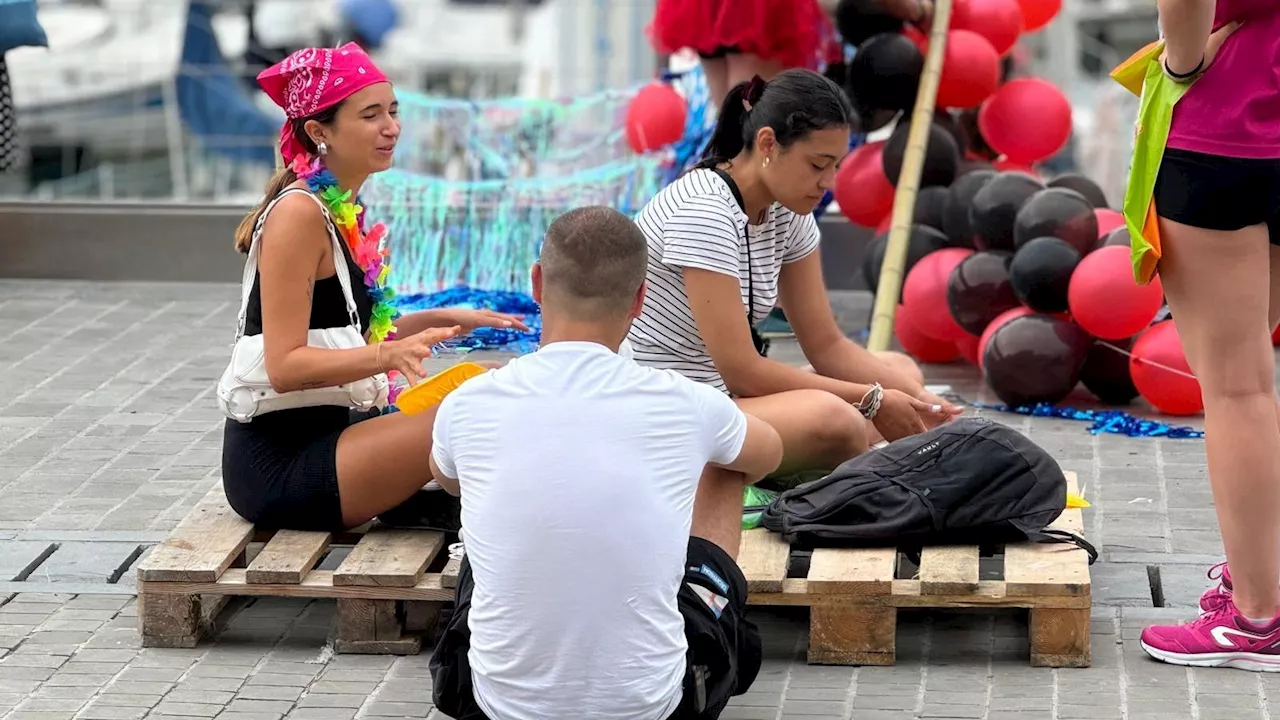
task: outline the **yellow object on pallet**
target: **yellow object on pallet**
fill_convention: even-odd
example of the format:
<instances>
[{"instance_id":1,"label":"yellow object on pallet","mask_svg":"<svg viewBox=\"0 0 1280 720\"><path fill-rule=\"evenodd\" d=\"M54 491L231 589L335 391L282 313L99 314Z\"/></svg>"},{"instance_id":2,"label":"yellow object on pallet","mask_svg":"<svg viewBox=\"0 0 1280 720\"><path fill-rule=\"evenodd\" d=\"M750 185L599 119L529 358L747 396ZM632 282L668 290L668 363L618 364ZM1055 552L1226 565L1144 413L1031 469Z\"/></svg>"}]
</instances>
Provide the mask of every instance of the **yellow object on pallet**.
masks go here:
<instances>
[{"instance_id":1,"label":"yellow object on pallet","mask_svg":"<svg viewBox=\"0 0 1280 720\"><path fill-rule=\"evenodd\" d=\"M421 413L441 403L445 397L469 379L487 372L487 368L471 362L461 362L402 392L396 400L396 405L400 411L409 414Z\"/></svg>"}]
</instances>

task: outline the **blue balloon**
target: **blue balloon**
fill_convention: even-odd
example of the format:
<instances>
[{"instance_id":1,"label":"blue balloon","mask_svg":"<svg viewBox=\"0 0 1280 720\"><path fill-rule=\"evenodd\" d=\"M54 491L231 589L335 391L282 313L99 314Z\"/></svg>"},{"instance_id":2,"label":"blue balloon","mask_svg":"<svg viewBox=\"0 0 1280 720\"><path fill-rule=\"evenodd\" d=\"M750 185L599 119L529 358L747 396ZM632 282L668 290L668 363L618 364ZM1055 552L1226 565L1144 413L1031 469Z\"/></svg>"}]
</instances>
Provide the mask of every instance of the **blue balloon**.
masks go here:
<instances>
[{"instance_id":1,"label":"blue balloon","mask_svg":"<svg viewBox=\"0 0 1280 720\"><path fill-rule=\"evenodd\" d=\"M399 24L399 9L393 0L339 0L339 10L343 18L353 31L373 48L381 46L387 34Z\"/></svg>"}]
</instances>

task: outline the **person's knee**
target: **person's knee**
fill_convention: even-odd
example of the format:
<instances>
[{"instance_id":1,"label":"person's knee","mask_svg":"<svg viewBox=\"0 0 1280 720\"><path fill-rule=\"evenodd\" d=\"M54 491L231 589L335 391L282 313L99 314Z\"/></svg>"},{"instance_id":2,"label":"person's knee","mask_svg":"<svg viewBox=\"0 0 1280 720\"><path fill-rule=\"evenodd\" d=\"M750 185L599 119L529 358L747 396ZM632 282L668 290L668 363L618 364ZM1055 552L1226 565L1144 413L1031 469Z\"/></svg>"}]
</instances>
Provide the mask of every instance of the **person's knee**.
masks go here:
<instances>
[{"instance_id":1,"label":"person's knee","mask_svg":"<svg viewBox=\"0 0 1280 720\"><path fill-rule=\"evenodd\" d=\"M902 374L915 383L923 385L925 381L924 374L919 365L908 355L894 351L879 352L879 358L895 371Z\"/></svg>"},{"instance_id":2,"label":"person's knee","mask_svg":"<svg viewBox=\"0 0 1280 720\"><path fill-rule=\"evenodd\" d=\"M833 394L815 390L814 395L806 399L811 405L810 409L812 421L810 435L822 456L830 461L833 467L868 450L868 422L861 413L850 404Z\"/></svg>"}]
</instances>

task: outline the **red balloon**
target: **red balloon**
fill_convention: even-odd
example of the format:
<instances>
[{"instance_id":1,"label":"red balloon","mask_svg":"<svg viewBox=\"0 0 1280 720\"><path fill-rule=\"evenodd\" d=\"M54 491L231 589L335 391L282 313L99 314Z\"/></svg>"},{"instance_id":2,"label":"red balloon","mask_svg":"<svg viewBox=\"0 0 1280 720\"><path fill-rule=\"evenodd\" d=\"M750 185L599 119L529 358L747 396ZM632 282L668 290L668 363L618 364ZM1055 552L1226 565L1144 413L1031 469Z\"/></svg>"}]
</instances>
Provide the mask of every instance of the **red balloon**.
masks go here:
<instances>
[{"instance_id":1,"label":"red balloon","mask_svg":"<svg viewBox=\"0 0 1280 720\"><path fill-rule=\"evenodd\" d=\"M920 319L920 315L914 315L903 305L899 305L894 320L894 330L899 343L905 351L919 361L926 363L945 363L955 359L958 353L956 346L953 342L937 340L921 332L916 326L916 322ZM928 314L927 309L924 314Z\"/></svg>"},{"instance_id":2,"label":"red balloon","mask_svg":"<svg viewBox=\"0 0 1280 720\"><path fill-rule=\"evenodd\" d=\"M892 213L890 212L884 217L876 227L875 234L877 236L885 234L890 231L892 224Z\"/></svg>"},{"instance_id":3,"label":"red balloon","mask_svg":"<svg viewBox=\"0 0 1280 720\"><path fill-rule=\"evenodd\" d=\"M629 145L637 153L646 153L677 142L684 136L687 113L687 103L673 87L666 83L654 82L641 89L633 99L628 108L625 125Z\"/></svg>"},{"instance_id":4,"label":"red balloon","mask_svg":"<svg viewBox=\"0 0 1280 720\"><path fill-rule=\"evenodd\" d=\"M1138 338L1131 351L1130 366L1131 379L1143 398L1160 411L1170 415L1195 415L1203 412L1203 399L1198 381L1189 375L1193 375L1184 354L1174 322L1167 320L1152 326Z\"/></svg>"},{"instance_id":5,"label":"red balloon","mask_svg":"<svg viewBox=\"0 0 1280 720\"><path fill-rule=\"evenodd\" d=\"M922 55L927 55L928 41L928 36L916 26L907 24L903 28L901 33L915 44L920 51Z\"/></svg>"},{"instance_id":6,"label":"red balloon","mask_svg":"<svg viewBox=\"0 0 1280 720\"><path fill-rule=\"evenodd\" d=\"M1062 6L1062 0L1018 0L1021 7L1022 22L1024 32L1032 32L1045 26L1058 14Z\"/></svg>"},{"instance_id":7,"label":"red balloon","mask_svg":"<svg viewBox=\"0 0 1280 720\"><path fill-rule=\"evenodd\" d=\"M1098 222L1099 232L1099 239L1116 229L1125 226L1125 220L1122 213L1108 208L1097 208L1094 212Z\"/></svg>"},{"instance_id":8,"label":"red balloon","mask_svg":"<svg viewBox=\"0 0 1280 720\"><path fill-rule=\"evenodd\" d=\"M1004 55L1013 47L1022 31L1022 10L1017 0L958 0L953 6L951 22L951 28L969 30L977 33L988 40L999 55Z\"/></svg>"},{"instance_id":9,"label":"red balloon","mask_svg":"<svg viewBox=\"0 0 1280 720\"><path fill-rule=\"evenodd\" d=\"M883 169L883 141L860 146L845 158L836 176L834 197L842 213L851 221L862 226L874 227L892 211L895 189L886 176Z\"/></svg>"},{"instance_id":10,"label":"red balloon","mask_svg":"<svg viewBox=\"0 0 1280 720\"><path fill-rule=\"evenodd\" d=\"M1097 338L1116 340L1132 337L1149 325L1163 303L1163 290L1158 276L1148 285L1139 285L1134 281L1130 249L1122 246L1109 246L1097 249L1084 257L1073 272L1068 289L1068 301L1072 317L1084 329Z\"/></svg>"},{"instance_id":11,"label":"red balloon","mask_svg":"<svg viewBox=\"0 0 1280 720\"><path fill-rule=\"evenodd\" d=\"M936 103L939 108L972 108L979 105L996 91L1000 81L1000 55L985 37L970 30L957 29L949 31Z\"/></svg>"},{"instance_id":12,"label":"red balloon","mask_svg":"<svg viewBox=\"0 0 1280 720\"><path fill-rule=\"evenodd\" d=\"M973 250L965 248L945 248L927 254L913 266L906 276L903 288L903 305L911 308L915 326L923 333L935 339L953 343L969 334L955 320L948 308L947 291L948 281L954 269L967 257L974 254Z\"/></svg>"},{"instance_id":13,"label":"red balloon","mask_svg":"<svg viewBox=\"0 0 1280 720\"><path fill-rule=\"evenodd\" d=\"M955 341L956 347L961 356L973 365L980 365L980 356L978 352L980 340L978 337L966 334L964 337Z\"/></svg>"},{"instance_id":14,"label":"red balloon","mask_svg":"<svg viewBox=\"0 0 1280 720\"><path fill-rule=\"evenodd\" d=\"M1049 158L1065 146L1072 133L1072 109L1069 101L1059 89L1049 82L1034 78L1018 78L1010 81L998 89L983 103L978 116L979 131L990 146L1014 162L1028 164Z\"/></svg>"},{"instance_id":15,"label":"red balloon","mask_svg":"<svg viewBox=\"0 0 1280 720\"><path fill-rule=\"evenodd\" d=\"M1272 338L1273 346L1280 346L1280 325L1272 332Z\"/></svg>"},{"instance_id":16,"label":"red balloon","mask_svg":"<svg viewBox=\"0 0 1280 720\"><path fill-rule=\"evenodd\" d=\"M981 359L985 354L986 347L992 335L1002 326L1012 320L1019 317L1035 314L1030 308L1024 307L1018 307L1005 311L999 315L990 322L979 339L977 347L977 356L979 359L978 363L981 367Z\"/></svg>"}]
</instances>

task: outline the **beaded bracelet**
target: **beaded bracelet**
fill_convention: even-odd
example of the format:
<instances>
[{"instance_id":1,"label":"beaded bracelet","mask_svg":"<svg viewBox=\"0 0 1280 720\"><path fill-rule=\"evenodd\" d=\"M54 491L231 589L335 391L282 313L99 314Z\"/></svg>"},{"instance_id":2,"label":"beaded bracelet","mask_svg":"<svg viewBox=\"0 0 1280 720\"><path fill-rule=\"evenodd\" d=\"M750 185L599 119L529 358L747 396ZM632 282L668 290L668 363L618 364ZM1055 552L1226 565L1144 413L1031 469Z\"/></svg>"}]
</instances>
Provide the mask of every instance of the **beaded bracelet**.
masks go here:
<instances>
[{"instance_id":1,"label":"beaded bracelet","mask_svg":"<svg viewBox=\"0 0 1280 720\"><path fill-rule=\"evenodd\" d=\"M881 406L883 398L883 388L879 383L875 383L871 387L859 402L854 404L855 409L859 410L864 417L869 420L874 418Z\"/></svg>"}]
</instances>

